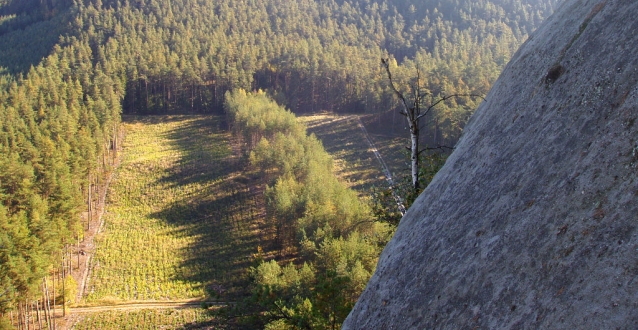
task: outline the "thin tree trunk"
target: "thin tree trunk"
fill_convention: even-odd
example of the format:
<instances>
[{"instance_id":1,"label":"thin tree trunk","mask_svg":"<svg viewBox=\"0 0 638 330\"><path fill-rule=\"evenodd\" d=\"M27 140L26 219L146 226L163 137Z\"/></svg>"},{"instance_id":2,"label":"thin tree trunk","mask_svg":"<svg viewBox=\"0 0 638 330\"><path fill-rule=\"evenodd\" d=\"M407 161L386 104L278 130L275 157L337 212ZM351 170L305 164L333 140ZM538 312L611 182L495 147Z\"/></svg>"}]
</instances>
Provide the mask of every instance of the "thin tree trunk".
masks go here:
<instances>
[{"instance_id":1,"label":"thin tree trunk","mask_svg":"<svg viewBox=\"0 0 638 330\"><path fill-rule=\"evenodd\" d=\"M149 99L148 86L148 82L145 78L144 83L145 81L145 90L146 96L145 94L146 100L145 109L148 109Z\"/></svg>"},{"instance_id":2,"label":"thin tree trunk","mask_svg":"<svg viewBox=\"0 0 638 330\"><path fill-rule=\"evenodd\" d=\"M25 326L26 330L30 330L29 320L30 320L29 310L29 306L26 300L25 300L24 304L25 318Z\"/></svg>"},{"instance_id":3,"label":"thin tree trunk","mask_svg":"<svg viewBox=\"0 0 638 330\"><path fill-rule=\"evenodd\" d=\"M419 72L417 69L417 81L416 86L412 86L412 91L414 95L414 100L409 104L404 95L395 87L389 67L389 61L386 59L382 59L381 61L386 70L390 84L390 85L394 92L401 101L403 106L403 111L399 112L406 117L409 126L411 143L410 149L411 153L411 168L412 184L414 191L418 191L419 187L418 173L419 153L419 119L426 115L421 113L421 99L419 81Z\"/></svg>"},{"instance_id":4,"label":"thin tree trunk","mask_svg":"<svg viewBox=\"0 0 638 330\"><path fill-rule=\"evenodd\" d=\"M63 259L62 266L62 305L63 317L66 317L66 310L65 305L66 307L65 286L65 266L64 261Z\"/></svg>"},{"instance_id":5,"label":"thin tree trunk","mask_svg":"<svg viewBox=\"0 0 638 330\"><path fill-rule=\"evenodd\" d=\"M72 245L70 244L65 244L66 248L65 247L66 253L67 272L67 275L72 272L72 258L71 249Z\"/></svg>"},{"instance_id":6,"label":"thin tree trunk","mask_svg":"<svg viewBox=\"0 0 638 330\"><path fill-rule=\"evenodd\" d=\"M48 290L46 278L46 275L43 281L42 288L44 300L43 303L44 316L46 324L47 324L47 329L49 330L51 329L50 316L50 304Z\"/></svg>"},{"instance_id":7,"label":"thin tree trunk","mask_svg":"<svg viewBox=\"0 0 638 330\"><path fill-rule=\"evenodd\" d=\"M107 152L103 152L102 157L102 163L103 173L107 170L108 160L108 152L109 148L107 146L106 151Z\"/></svg>"},{"instance_id":8,"label":"thin tree trunk","mask_svg":"<svg viewBox=\"0 0 638 330\"><path fill-rule=\"evenodd\" d=\"M18 302L17 320L17 326L18 330L21 330L22 328L22 313L21 304L22 303Z\"/></svg>"},{"instance_id":9,"label":"thin tree trunk","mask_svg":"<svg viewBox=\"0 0 638 330\"><path fill-rule=\"evenodd\" d=\"M52 277L53 294L53 298L52 317L54 321L55 319L56 313L55 313L56 295L55 281L56 279L56 272L54 268L54 273ZM55 330L55 320L53 324Z\"/></svg>"},{"instance_id":10,"label":"thin tree trunk","mask_svg":"<svg viewBox=\"0 0 638 330\"><path fill-rule=\"evenodd\" d=\"M411 147L411 165L412 185L414 190L418 192L419 186L419 172L418 174L419 166L419 131L418 124L414 122L410 122Z\"/></svg>"},{"instance_id":11,"label":"thin tree trunk","mask_svg":"<svg viewBox=\"0 0 638 330\"><path fill-rule=\"evenodd\" d=\"M36 307L36 315L38 324L38 328L41 329L42 329L43 326L41 317L40 316L40 311L39 300L37 300L35 301Z\"/></svg>"},{"instance_id":12,"label":"thin tree trunk","mask_svg":"<svg viewBox=\"0 0 638 330\"><path fill-rule=\"evenodd\" d=\"M56 329L55 312L55 291L54 289L53 302L53 306L50 305L50 293L48 287L48 283L47 286L47 295L49 298L47 302L47 303L49 307L49 316L51 323L50 322L50 327L54 330ZM53 277L52 275L52 282L54 283L55 278L54 280L55 272Z\"/></svg>"},{"instance_id":13,"label":"thin tree trunk","mask_svg":"<svg viewBox=\"0 0 638 330\"><path fill-rule=\"evenodd\" d=\"M117 157L118 146L119 140L118 142L118 137L117 130L118 132L117 125L118 124L114 124L113 131L113 160L114 162Z\"/></svg>"},{"instance_id":14,"label":"thin tree trunk","mask_svg":"<svg viewBox=\"0 0 638 330\"><path fill-rule=\"evenodd\" d=\"M100 194L99 185L99 177L97 174L93 179L93 191L92 212L94 212L96 216L97 215L96 208L99 207ZM98 173L104 173L104 171L103 170Z\"/></svg>"},{"instance_id":15,"label":"thin tree trunk","mask_svg":"<svg viewBox=\"0 0 638 330\"><path fill-rule=\"evenodd\" d=\"M91 177L89 173L88 195L88 213L87 226L87 230L90 230L90 227L92 219L92 211L91 202L92 198L91 193Z\"/></svg>"}]
</instances>

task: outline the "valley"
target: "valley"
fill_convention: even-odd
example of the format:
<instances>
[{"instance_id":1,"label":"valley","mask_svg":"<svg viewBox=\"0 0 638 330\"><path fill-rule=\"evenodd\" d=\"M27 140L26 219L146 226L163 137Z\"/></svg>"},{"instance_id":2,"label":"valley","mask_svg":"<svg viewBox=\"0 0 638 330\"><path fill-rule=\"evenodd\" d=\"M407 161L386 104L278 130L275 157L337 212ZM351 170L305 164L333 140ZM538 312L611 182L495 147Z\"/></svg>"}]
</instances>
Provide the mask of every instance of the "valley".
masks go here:
<instances>
[{"instance_id":1,"label":"valley","mask_svg":"<svg viewBox=\"0 0 638 330\"><path fill-rule=\"evenodd\" d=\"M140 0L0 0L0 323L0 328L35 329L74 328L199 328L338 329L375 271L378 257L393 234L405 209L432 179L459 138L473 112L519 46L562 0L415 1L411 0L260 1ZM406 161L408 132L401 112L401 93L417 108L437 105L419 123L421 147L433 147L410 164Z\"/></svg>"},{"instance_id":2,"label":"valley","mask_svg":"<svg viewBox=\"0 0 638 330\"><path fill-rule=\"evenodd\" d=\"M249 296L249 273L257 251L265 251L264 259L281 258L282 251L277 250L271 228L265 225L263 182L240 154L222 116L172 115L171 116L125 117L122 124L125 137L120 155L121 162L108 189L106 209L103 216L103 225L94 240L95 247L85 287L78 290L84 292L81 299L69 311L69 329L128 328L136 324L150 322L149 329L160 326L166 329L211 324L211 311ZM366 199L372 186L388 184L365 136L359 126L358 116L337 116L326 114L320 116L300 117L298 121L309 126L309 133L318 134L326 148L335 158L337 175ZM202 305L211 306L203 310Z\"/></svg>"},{"instance_id":3,"label":"valley","mask_svg":"<svg viewBox=\"0 0 638 330\"><path fill-rule=\"evenodd\" d=\"M180 318L189 313L200 320L205 312L198 302L233 301L246 295L247 271L251 254L256 251L259 244L268 245L270 235L259 227L263 220L263 210L259 209L258 186L249 185L250 177L240 159L233 155L230 136L223 128L223 118L219 116L153 116L124 118L123 128L126 133L122 153L122 161L109 188L103 228L95 239L96 247L84 296L78 305L97 306L115 306L125 303L142 302L146 305L190 299L196 301L193 312L177 311L169 315ZM114 326L115 315L119 313L124 326L139 316L131 316L129 311L119 311L115 308L107 313L81 315L73 329L88 329L107 320ZM153 323L157 326L169 326L175 321L160 309L143 311L145 319L152 313L168 324Z\"/></svg>"}]
</instances>

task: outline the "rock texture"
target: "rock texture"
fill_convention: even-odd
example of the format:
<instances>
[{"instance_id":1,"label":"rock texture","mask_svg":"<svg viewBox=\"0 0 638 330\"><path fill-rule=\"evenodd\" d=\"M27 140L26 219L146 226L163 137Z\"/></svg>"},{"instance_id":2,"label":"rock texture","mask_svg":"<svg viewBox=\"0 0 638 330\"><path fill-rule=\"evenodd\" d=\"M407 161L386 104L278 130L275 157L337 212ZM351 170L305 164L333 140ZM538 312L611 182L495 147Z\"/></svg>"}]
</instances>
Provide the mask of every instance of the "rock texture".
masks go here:
<instances>
[{"instance_id":1,"label":"rock texture","mask_svg":"<svg viewBox=\"0 0 638 330\"><path fill-rule=\"evenodd\" d=\"M404 217L393 239L381 255L376 272L343 326L349 329L638 329L638 71L638 0L566 0L517 52L469 123L455 151L431 184Z\"/></svg>"}]
</instances>

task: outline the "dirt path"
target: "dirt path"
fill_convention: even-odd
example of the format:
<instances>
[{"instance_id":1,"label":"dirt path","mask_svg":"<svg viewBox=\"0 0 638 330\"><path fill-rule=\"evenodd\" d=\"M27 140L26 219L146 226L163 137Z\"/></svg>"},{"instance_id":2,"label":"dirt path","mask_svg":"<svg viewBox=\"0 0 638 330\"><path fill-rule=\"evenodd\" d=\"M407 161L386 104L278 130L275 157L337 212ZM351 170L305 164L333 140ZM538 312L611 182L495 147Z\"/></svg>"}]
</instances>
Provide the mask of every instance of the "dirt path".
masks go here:
<instances>
[{"instance_id":1,"label":"dirt path","mask_svg":"<svg viewBox=\"0 0 638 330\"><path fill-rule=\"evenodd\" d=\"M88 225L88 229L85 230L83 240L76 245L73 258L77 261L77 267L72 267L71 274L78 284L77 294L75 301L80 302L84 296L87 285L89 280L91 268L91 259L95 251L95 246L94 241L95 237L101 230L103 226L103 216L106 211L106 199L109 186L119 167L122 158L117 156L112 165L112 168L104 184L98 188L98 192L97 200L94 207L92 216L89 219L88 212L83 213L83 219ZM61 329L71 329L78 319L78 314L82 313L81 308L67 308L66 312L66 316L59 316L56 321L57 326ZM102 306L107 310L112 306ZM121 153L120 149L117 154Z\"/></svg>"},{"instance_id":2,"label":"dirt path","mask_svg":"<svg viewBox=\"0 0 638 330\"><path fill-rule=\"evenodd\" d=\"M379 162L382 168L383 172L391 189L394 185L393 179L390 171L382 157L368 133L364 125L359 116L353 116L357 118L358 124L364 135L369 145L371 150ZM393 196L402 215L405 215L406 210L399 196L393 191Z\"/></svg>"},{"instance_id":3,"label":"dirt path","mask_svg":"<svg viewBox=\"0 0 638 330\"><path fill-rule=\"evenodd\" d=\"M202 304L206 304L207 307L220 307L229 305L229 302L213 301L187 300L181 300L177 301L144 301L134 302L112 305L108 305L68 308L68 316L61 325L61 329L73 329L77 323L81 321L84 317L84 315L88 314L112 311L120 311L125 312L132 311L147 310L151 309L155 310L166 309L171 309L175 310L180 309L193 309L202 308Z\"/></svg>"},{"instance_id":4,"label":"dirt path","mask_svg":"<svg viewBox=\"0 0 638 330\"><path fill-rule=\"evenodd\" d=\"M77 292L76 302L79 302L84 296L85 290L88 284L90 272L91 258L95 251L94 239L97 233L101 231L104 224L103 221L103 215L106 209L106 198L108 188L120 164L120 159L118 158L113 167L112 172L108 177L106 182L100 189L97 208L97 216L91 225L92 226L89 230L85 232L85 236L83 241L79 246L79 250L75 252L78 254L78 267L77 271L72 273L79 286Z\"/></svg>"},{"instance_id":5,"label":"dirt path","mask_svg":"<svg viewBox=\"0 0 638 330\"><path fill-rule=\"evenodd\" d=\"M147 309L173 309L196 308L200 307L204 304L211 306L225 306L229 304L228 302L210 301L201 302L203 301L186 300L184 301L149 301L137 302L113 305L108 305L85 307L77 307L68 309L69 312L75 314L83 314L117 310L118 311L129 311Z\"/></svg>"}]
</instances>

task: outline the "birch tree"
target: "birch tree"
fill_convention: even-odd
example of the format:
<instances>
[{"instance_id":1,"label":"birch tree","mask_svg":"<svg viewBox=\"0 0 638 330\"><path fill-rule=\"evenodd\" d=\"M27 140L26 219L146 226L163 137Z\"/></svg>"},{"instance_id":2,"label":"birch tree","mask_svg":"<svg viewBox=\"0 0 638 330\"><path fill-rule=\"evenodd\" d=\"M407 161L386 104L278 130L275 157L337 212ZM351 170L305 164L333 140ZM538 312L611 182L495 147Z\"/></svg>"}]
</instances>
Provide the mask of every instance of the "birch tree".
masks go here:
<instances>
[{"instance_id":1,"label":"birch tree","mask_svg":"<svg viewBox=\"0 0 638 330\"><path fill-rule=\"evenodd\" d=\"M417 65L416 79L412 82L408 84L408 90L405 94L398 89L395 84L390 69L390 62L388 58L382 58L381 62L386 71L391 89L399 99L402 107L399 111L407 120L410 137L410 145L407 149L410 151L411 173L411 183L414 191L418 191L421 189L419 181L419 154L424 151L435 149L449 148L450 147L439 146L432 148L419 149L419 140L421 128L420 124L421 120L433 110L438 105L450 99L465 96L475 97L479 95L465 94L467 95L457 94L445 95L436 97L424 89L421 83L421 71Z\"/></svg>"}]
</instances>

